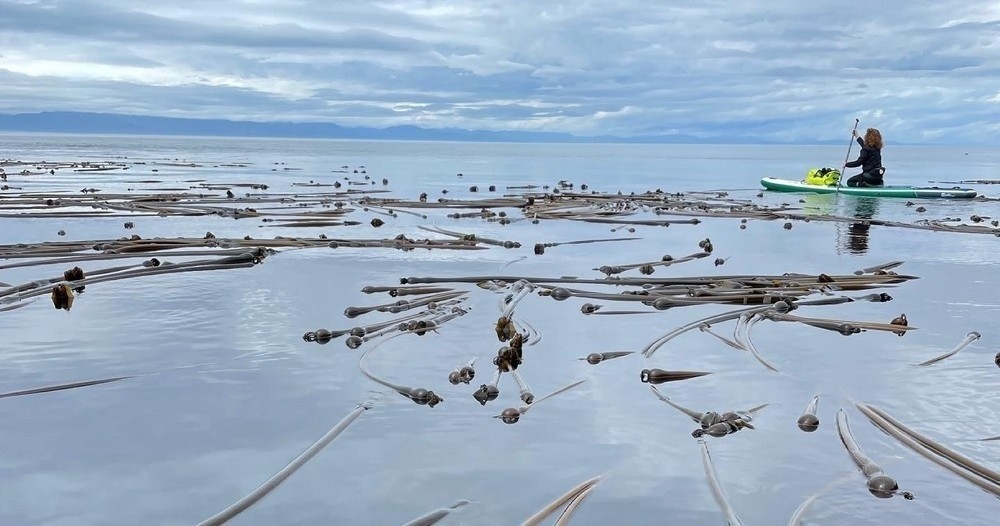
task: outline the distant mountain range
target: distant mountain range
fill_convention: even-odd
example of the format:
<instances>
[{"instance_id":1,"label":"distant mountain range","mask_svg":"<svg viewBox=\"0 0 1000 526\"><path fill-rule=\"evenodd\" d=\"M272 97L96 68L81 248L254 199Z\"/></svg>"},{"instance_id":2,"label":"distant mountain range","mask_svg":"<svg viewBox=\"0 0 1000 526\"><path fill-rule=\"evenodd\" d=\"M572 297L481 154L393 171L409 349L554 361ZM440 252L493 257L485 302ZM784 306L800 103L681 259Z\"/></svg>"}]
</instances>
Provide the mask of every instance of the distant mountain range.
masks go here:
<instances>
[{"instance_id":1,"label":"distant mountain range","mask_svg":"<svg viewBox=\"0 0 1000 526\"><path fill-rule=\"evenodd\" d=\"M330 123L263 122L142 116L102 113L70 112L41 112L37 113L0 114L0 131L21 132L146 135L213 136L242 137L303 138L444 141L562 143L644 143L681 144L702 143L725 144L766 144L766 141L750 137L733 137L706 139L683 135L646 136L625 138L612 136L581 136L565 133L473 130L453 128L433 129L402 125L384 128L346 127Z\"/></svg>"}]
</instances>

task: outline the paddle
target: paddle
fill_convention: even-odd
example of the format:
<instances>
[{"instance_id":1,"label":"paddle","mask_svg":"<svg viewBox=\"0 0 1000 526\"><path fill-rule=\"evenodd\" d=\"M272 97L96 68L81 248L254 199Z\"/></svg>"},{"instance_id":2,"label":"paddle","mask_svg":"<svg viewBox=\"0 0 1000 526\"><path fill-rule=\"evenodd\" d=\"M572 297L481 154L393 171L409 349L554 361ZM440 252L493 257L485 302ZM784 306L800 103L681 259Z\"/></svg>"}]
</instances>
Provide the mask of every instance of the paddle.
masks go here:
<instances>
[{"instance_id":1,"label":"paddle","mask_svg":"<svg viewBox=\"0 0 1000 526\"><path fill-rule=\"evenodd\" d=\"M845 176L846 165L849 161L850 153L852 147L855 140L856 132L859 121L856 117L854 127L845 159L844 164L841 171L841 176L838 180L838 182L836 194L840 195L839 194L839 190L841 186L843 179Z\"/></svg>"}]
</instances>

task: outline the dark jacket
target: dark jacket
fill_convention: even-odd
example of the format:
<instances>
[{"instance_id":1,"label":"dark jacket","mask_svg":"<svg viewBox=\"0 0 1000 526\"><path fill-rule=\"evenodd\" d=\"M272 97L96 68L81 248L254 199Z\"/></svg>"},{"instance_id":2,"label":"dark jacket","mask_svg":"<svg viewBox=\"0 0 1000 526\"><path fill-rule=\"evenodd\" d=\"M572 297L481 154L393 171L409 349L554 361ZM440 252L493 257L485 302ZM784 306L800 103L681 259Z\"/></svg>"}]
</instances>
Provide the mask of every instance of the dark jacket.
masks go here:
<instances>
[{"instance_id":1,"label":"dark jacket","mask_svg":"<svg viewBox=\"0 0 1000 526\"><path fill-rule=\"evenodd\" d=\"M858 158L854 161L849 162L844 166L852 168L862 166L862 173L866 173L874 175L879 175L879 170L882 166L880 149L867 147L861 137L857 137L857 141L861 146L861 151Z\"/></svg>"}]
</instances>

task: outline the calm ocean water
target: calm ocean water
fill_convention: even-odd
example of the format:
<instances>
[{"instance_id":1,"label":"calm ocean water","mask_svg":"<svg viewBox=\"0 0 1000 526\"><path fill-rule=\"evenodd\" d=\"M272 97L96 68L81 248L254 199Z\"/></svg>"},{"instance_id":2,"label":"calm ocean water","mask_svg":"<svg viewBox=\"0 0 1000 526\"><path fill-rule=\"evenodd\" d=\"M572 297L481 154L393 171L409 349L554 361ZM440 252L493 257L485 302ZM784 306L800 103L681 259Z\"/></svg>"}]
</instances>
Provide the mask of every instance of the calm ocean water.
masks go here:
<instances>
[{"instance_id":1,"label":"calm ocean water","mask_svg":"<svg viewBox=\"0 0 1000 526\"><path fill-rule=\"evenodd\" d=\"M376 405L280 487L232 522L246 525L399 524L462 498L472 502L440 524L516 525L581 481L607 473L570 522L575 525L725 524L708 484L690 419L660 401L638 379L642 368L712 371L712 375L659 387L676 402L697 410L733 411L767 403L751 429L708 442L721 485L745 525L784 525L801 502L824 487L803 524L995 525L1000 502L877 430L853 405L871 402L919 431L988 466L1000 466L1000 443L976 440L1000 434L1000 370L995 366L999 237L872 226L866 233L843 223L773 221L712 219L693 226L637 227L634 235L599 224L526 220L505 226L476 219L448 219L449 210L427 210L427 221L404 213L377 230L367 223L375 215L358 210L359 227L269 228L257 220L193 217L135 218L135 230L124 231L121 218L67 219L0 218L0 243L166 236L317 236L365 238L438 236L417 227L428 224L521 243L521 248L466 252L328 248L282 251L254 268L170 275L89 286L70 312L54 310L47 299L0 316L0 392L124 375L138 376L116 383L0 400L0 525L195 525L253 490L366 399ZM188 188L196 178L219 183L267 183L271 192L295 192L290 183L341 179L333 169L363 165L373 179L389 178L392 196L486 198L468 187L556 184L560 179L608 192L727 190L731 197L799 206L808 212L907 221L973 215L1000 218L998 201L925 201L923 214L902 200L766 194L756 198L763 175L800 179L808 168L842 164L846 147L822 146L559 145L34 135L0 135L0 159L194 161L204 168L137 165L125 172L11 177L7 184L33 190ZM906 261L897 271L920 277L888 290L894 301L812 308L809 316L885 322L904 312L915 329L902 337L874 330L849 337L797 324L762 322L754 326L754 343L780 374L698 330L674 339L649 360L636 354L593 366L577 359L595 351L638 350L673 328L731 307L688 307L632 316L583 316L579 307L588 300L527 296L516 312L544 337L526 350L520 372L537 397L580 379L588 382L540 404L512 426L490 417L520 402L513 378L502 378L500 398L481 407L470 393L492 376L490 361L499 347L494 331L500 294L469 286L471 311L430 336L392 339L370 356L370 367L389 380L432 388L446 400L433 408L414 404L362 376L357 366L360 353L337 340L324 346L302 341L302 333L320 328L343 329L388 318L379 312L348 320L343 309L391 301L388 296L362 294L365 285L393 285L406 276L524 275L602 277L592 268L691 254L707 236L726 265L714 267L710 258L661 269L653 277L797 272L839 274L894 260ZM1000 179L1000 151L890 145L883 153L889 181L916 184L963 179ZM836 412L845 409L858 442L915 500L873 498L836 435ZM0 270L0 281L16 284L61 274L63 265ZM565 245L533 255L534 243L637 235L641 240L599 245ZM983 337L956 356L927 368L913 365L950 349L971 330ZM819 395L820 430L803 434L795 421L812 396ZM446 374L476 356L474 385L450 385ZM1000 186L970 185L991 197L1000 197ZM212 167L224 163L247 163L245 168ZM716 328L730 334L732 322Z\"/></svg>"}]
</instances>

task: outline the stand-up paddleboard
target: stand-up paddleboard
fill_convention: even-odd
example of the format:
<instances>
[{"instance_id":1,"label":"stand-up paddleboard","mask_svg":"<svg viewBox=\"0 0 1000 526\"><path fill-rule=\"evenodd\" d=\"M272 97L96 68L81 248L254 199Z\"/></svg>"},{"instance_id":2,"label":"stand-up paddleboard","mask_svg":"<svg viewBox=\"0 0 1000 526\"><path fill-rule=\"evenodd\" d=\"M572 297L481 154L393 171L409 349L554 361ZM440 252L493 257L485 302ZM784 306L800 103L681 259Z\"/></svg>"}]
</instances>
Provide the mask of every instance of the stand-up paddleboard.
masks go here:
<instances>
[{"instance_id":1,"label":"stand-up paddleboard","mask_svg":"<svg viewBox=\"0 0 1000 526\"><path fill-rule=\"evenodd\" d=\"M850 187L845 185L839 187L839 193L847 195L877 197L926 198L973 198L977 196L977 192L972 189L957 187L946 188L936 187L921 187L905 185L890 185L879 187ZM768 190L782 192L804 192L825 194L838 192L838 186L832 186L808 184L804 182L770 177L765 177L759 182Z\"/></svg>"}]
</instances>

